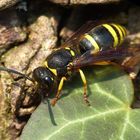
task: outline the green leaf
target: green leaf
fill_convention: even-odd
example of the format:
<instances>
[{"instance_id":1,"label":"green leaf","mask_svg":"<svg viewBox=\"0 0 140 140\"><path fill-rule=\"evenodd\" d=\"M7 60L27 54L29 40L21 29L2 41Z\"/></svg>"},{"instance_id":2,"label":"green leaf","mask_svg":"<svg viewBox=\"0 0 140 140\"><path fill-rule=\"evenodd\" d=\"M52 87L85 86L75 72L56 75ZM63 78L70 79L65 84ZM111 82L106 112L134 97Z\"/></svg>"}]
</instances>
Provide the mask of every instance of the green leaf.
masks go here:
<instances>
[{"instance_id":1,"label":"green leaf","mask_svg":"<svg viewBox=\"0 0 140 140\"><path fill-rule=\"evenodd\" d=\"M48 108L48 104L41 103L32 115L30 119L24 129L21 136L21 140L133 140L131 139L140 140L140 111L135 109L131 109L130 106L133 100L133 86L131 81L127 74L115 67L111 66L104 67L100 66L95 68L91 71L87 71L86 74L88 85L88 89L89 99L91 106L87 106L83 100L82 92L83 92L82 82L78 76L67 83L62 92L64 96L58 101L55 107L51 107L52 111L52 115Z\"/></svg>"}]
</instances>

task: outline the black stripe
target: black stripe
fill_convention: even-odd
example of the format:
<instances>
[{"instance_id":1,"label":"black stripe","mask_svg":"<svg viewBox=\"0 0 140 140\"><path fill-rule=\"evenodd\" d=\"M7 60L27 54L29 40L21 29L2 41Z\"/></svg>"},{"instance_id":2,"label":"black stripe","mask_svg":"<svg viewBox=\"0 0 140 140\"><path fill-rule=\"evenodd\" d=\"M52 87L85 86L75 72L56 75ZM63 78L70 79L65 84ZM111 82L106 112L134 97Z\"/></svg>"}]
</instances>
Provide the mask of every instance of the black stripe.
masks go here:
<instances>
[{"instance_id":1,"label":"black stripe","mask_svg":"<svg viewBox=\"0 0 140 140\"><path fill-rule=\"evenodd\" d=\"M82 54L89 50L94 50L94 46L92 44L87 38L83 37L80 41L79 43L80 49L80 50Z\"/></svg>"},{"instance_id":2,"label":"black stripe","mask_svg":"<svg viewBox=\"0 0 140 140\"><path fill-rule=\"evenodd\" d=\"M115 31L117 35L118 39L118 43L119 45L121 41L121 37L119 32L117 28L114 26L110 24L109 24ZM120 29L117 25L116 26ZM120 30L121 32L123 31L121 30Z\"/></svg>"},{"instance_id":3,"label":"black stripe","mask_svg":"<svg viewBox=\"0 0 140 140\"><path fill-rule=\"evenodd\" d=\"M102 25L95 27L95 28L88 32L88 34L92 36L92 38L93 36L95 40L101 49L104 50L108 49L113 47L114 41L114 39L110 32L103 26Z\"/></svg>"},{"instance_id":4,"label":"black stripe","mask_svg":"<svg viewBox=\"0 0 140 140\"><path fill-rule=\"evenodd\" d=\"M121 28L119 27L123 35L123 39L125 36L124 32L126 33L126 31L124 29L120 24ZM124 32L123 31L124 31Z\"/></svg>"}]
</instances>

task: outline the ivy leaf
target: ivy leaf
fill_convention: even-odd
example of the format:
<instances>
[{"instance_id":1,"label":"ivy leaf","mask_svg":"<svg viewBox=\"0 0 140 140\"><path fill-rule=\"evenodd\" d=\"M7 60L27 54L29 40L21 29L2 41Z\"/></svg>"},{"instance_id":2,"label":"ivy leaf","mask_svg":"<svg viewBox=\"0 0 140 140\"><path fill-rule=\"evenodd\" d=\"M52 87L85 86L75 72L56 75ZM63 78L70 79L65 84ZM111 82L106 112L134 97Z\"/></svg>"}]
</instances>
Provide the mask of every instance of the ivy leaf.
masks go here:
<instances>
[{"instance_id":1,"label":"ivy leaf","mask_svg":"<svg viewBox=\"0 0 140 140\"><path fill-rule=\"evenodd\" d=\"M88 89L89 99L91 106L89 107L84 103L82 94L83 92L82 81L81 83L80 77L72 79L71 82L67 83L62 92L64 96L58 101L55 107L51 107L52 111L53 112L49 111L48 104L41 103L31 117L24 129L21 136L21 140L83 140L133 140L131 139L140 140L140 109L131 109L131 102L132 104L134 94L132 82L128 76L121 70L117 68L112 66L108 66L104 67L100 66L101 67L91 67L94 69L91 71L87 71L86 74L88 85Z\"/></svg>"}]
</instances>

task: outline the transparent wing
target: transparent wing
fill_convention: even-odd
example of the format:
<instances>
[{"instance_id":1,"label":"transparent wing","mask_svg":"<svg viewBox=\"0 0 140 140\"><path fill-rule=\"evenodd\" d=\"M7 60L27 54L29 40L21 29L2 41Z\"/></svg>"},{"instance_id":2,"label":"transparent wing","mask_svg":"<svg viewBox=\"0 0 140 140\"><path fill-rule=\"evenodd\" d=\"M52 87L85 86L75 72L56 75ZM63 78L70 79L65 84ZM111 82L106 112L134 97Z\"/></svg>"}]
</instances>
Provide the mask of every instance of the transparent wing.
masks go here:
<instances>
[{"instance_id":1,"label":"transparent wing","mask_svg":"<svg viewBox=\"0 0 140 140\"><path fill-rule=\"evenodd\" d=\"M64 42L61 46L61 47L65 47L69 46L67 47L76 46L79 41L79 40L81 36L82 35L86 33L98 25L99 25L99 23L101 24L105 22L103 21L97 21L99 22L96 21L89 21L86 23L77 30L71 37L66 40L66 42Z\"/></svg>"},{"instance_id":2,"label":"transparent wing","mask_svg":"<svg viewBox=\"0 0 140 140\"><path fill-rule=\"evenodd\" d=\"M140 53L140 47L131 47L129 48L124 48L112 49L103 51L95 52L92 50L87 51L87 52L73 60L72 65L68 66L69 67L71 68L69 69L76 69L87 66L91 65L95 65L97 62L97 64L103 62L107 62L109 61L121 59L127 57L134 57L135 55Z\"/></svg>"}]
</instances>

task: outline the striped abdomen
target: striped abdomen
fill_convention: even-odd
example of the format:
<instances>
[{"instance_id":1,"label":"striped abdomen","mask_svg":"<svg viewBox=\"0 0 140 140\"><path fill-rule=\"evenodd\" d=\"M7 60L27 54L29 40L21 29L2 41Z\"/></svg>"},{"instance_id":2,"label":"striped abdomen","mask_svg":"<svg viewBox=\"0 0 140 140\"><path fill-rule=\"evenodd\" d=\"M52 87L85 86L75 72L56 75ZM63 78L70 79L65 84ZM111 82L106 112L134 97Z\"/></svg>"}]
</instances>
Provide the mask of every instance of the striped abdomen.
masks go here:
<instances>
[{"instance_id":1,"label":"striped abdomen","mask_svg":"<svg viewBox=\"0 0 140 140\"><path fill-rule=\"evenodd\" d=\"M81 36L80 43L79 41L80 48L82 53L86 52L86 51L91 49L96 51L110 49L108 48L113 48L113 47L115 48L120 45L123 41L126 35L126 30L123 26L116 24L104 24L97 26L91 30L87 33Z\"/></svg>"}]
</instances>

